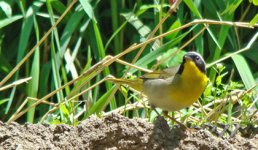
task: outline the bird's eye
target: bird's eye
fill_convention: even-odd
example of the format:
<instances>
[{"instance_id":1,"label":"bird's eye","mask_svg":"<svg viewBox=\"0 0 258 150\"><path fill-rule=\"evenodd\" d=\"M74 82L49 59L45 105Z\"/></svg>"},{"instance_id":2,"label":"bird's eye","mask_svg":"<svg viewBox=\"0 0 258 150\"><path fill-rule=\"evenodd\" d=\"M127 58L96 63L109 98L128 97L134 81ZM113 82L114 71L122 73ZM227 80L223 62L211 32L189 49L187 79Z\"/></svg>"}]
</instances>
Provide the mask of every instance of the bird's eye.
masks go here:
<instances>
[{"instance_id":1,"label":"bird's eye","mask_svg":"<svg viewBox=\"0 0 258 150\"><path fill-rule=\"evenodd\" d=\"M197 61L201 60L199 59L201 58L197 56L195 59Z\"/></svg>"}]
</instances>

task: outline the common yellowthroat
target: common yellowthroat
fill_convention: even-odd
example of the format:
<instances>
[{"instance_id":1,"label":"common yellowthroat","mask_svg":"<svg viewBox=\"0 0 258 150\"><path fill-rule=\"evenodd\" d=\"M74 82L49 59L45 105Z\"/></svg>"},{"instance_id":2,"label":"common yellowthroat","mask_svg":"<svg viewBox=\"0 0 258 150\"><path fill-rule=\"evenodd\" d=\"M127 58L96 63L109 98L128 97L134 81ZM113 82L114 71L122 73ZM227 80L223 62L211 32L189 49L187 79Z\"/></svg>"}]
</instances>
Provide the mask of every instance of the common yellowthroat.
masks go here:
<instances>
[{"instance_id":1,"label":"common yellowthroat","mask_svg":"<svg viewBox=\"0 0 258 150\"><path fill-rule=\"evenodd\" d=\"M174 74L173 69L169 68L159 72L148 73L144 75L139 78L133 80L125 79L118 79L114 78L110 81L120 84L126 84L139 91L143 93L148 97L149 103L153 106L158 107L165 111L176 111L189 106L195 102L200 96L204 90L206 86L208 79L206 75L205 61L203 59L201 55L195 52L187 52L183 57L183 61Z\"/></svg>"}]
</instances>

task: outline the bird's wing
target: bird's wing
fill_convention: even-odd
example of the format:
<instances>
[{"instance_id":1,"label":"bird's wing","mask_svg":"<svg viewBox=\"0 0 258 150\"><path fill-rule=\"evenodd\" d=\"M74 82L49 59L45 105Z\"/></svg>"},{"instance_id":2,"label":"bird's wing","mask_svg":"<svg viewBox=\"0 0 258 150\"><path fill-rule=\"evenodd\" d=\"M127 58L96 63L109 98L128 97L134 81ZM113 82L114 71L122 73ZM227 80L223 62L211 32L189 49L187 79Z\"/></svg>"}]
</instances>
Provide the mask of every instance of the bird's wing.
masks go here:
<instances>
[{"instance_id":1,"label":"bird's wing","mask_svg":"<svg viewBox=\"0 0 258 150\"><path fill-rule=\"evenodd\" d=\"M154 71L150 73L147 73L140 77L140 78L144 80L153 79L164 79L174 76L177 72L179 68L179 64L178 66L175 66L167 68L163 70L158 71Z\"/></svg>"}]
</instances>

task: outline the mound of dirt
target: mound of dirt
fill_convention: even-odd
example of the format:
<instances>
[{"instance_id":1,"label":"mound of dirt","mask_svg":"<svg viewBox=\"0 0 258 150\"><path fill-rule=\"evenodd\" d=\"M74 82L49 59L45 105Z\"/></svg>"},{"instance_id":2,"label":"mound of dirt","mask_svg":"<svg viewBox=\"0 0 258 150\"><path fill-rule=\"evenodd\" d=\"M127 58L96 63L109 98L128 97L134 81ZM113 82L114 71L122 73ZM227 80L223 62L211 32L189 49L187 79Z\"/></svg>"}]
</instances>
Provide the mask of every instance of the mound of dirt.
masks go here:
<instances>
[{"instance_id":1,"label":"mound of dirt","mask_svg":"<svg viewBox=\"0 0 258 150\"><path fill-rule=\"evenodd\" d=\"M96 116L92 116L76 127L64 125L48 125L28 124L20 125L16 123L7 124L0 122L0 146L4 149L81 149L109 149L114 150L118 149L131 150L135 149L139 150L144 149L209 149L249 149L258 149L258 136L256 135L250 139L244 138L238 135L230 139L224 139L216 137L208 131L204 130L191 130L183 131L179 128L170 128L167 124L165 120L160 118L153 124L150 123L145 120L136 118L134 119L129 119L120 115L113 114L102 118L97 118Z\"/></svg>"}]
</instances>

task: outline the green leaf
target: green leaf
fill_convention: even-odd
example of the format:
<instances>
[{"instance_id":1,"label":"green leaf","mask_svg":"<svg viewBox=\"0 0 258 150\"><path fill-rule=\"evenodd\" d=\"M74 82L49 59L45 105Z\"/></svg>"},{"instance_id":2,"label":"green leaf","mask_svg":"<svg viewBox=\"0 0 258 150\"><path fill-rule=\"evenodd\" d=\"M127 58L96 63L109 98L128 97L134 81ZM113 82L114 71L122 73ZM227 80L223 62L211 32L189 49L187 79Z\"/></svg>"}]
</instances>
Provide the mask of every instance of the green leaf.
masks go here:
<instances>
[{"instance_id":1,"label":"green leaf","mask_svg":"<svg viewBox=\"0 0 258 150\"><path fill-rule=\"evenodd\" d=\"M169 29L169 31L170 31L179 27L182 26L181 21L180 23L180 19L177 19L171 26ZM178 34L180 31L175 31L177 32L173 32L173 33L168 35L167 37L166 35L166 39L170 39L171 40L175 38Z\"/></svg>"},{"instance_id":2,"label":"green leaf","mask_svg":"<svg viewBox=\"0 0 258 150\"><path fill-rule=\"evenodd\" d=\"M192 0L184 0L185 3L188 7L194 14L196 16L201 19L202 17L200 13L196 7L195 6Z\"/></svg>"},{"instance_id":3,"label":"green leaf","mask_svg":"<svg viewBox=\"0 0 258 150\"><path fill-rule=\"evenodd\" d=\"M249 25L252 26L258 22L258 12L252 20L251 20Z\"/></svg>"},{"instance_id":4,"label":"green leaf","mask_svg":"<svg viewBox=\"0 0 258 150\"><path fill-rule=\"evenodd\" d=\"M132 26L133 24L133 26L138 32L142 37L148 37L146 36L150 33L151 29L142 22L135 14L131 13L123 13L121 14Z\"/></svg>"},{"instance_id":5,"label":"green leaf","mask_svg":"<svg viewBox=\"0 0 258 150\"><path fill-rule=\"evenodd\" d=\"M56 89L60 88L62 84L61 77L59 73L59 70L57 66L58 66L58 61L56 60L60 57L57 57L57 55L55 51L57 50L55 50L54 39L52 35L51 40L52 38L51 43L51 58L52 70L52 74L54 82L55 88ZM64 95L62 90L58 91L56 95L57 95L57 99L59 103L63 101L64 99ZM60 111L62 121L64 118L62 111Z\"/></svg>"},{"instance_id":6,"label":"green leaf","mask_svg":"<svg viewBox=\"0 0 258 150\"><path fill-rule=\"evenodd\" d=\"M249 0L249 2L251 2L256 6L258 6L258 0Z\"/></svg>"},{"instance_id":7,"label":"green leaf","mask_svg":"<svg viewBox=\"0 0 258 150\"><path fill-rule=\"evenodd\" d=\"M239 73L244 84L247 89L248 89L254 86L256 83L249 66L246 61L244 57L240 55L234 55L232 58Z\"/></svg>"},{"instance_id":8,"label":"green leaf","mask_svg":"<svg viewBox=\"0 0 258 150\"><path fill-rule=\"evenodd\" d=\"M84 10L89 17L89 18L93 19L96 23L97 22L94 16L94 13L93 8L89 2L88 0L79 0Z\"/></svg>"},{"instance_id":9,"label":"green leaf","mask_svg":"<svg viewBox=\"0 0 258 150\"><path fill-rule=\"evenodd\" d=\"M235 11L239 6L242 2L242 0L229 0L228 2L227 0L227 5L226 9L221 13L223 14L231 14L235 12Z\"/></svg>"},{"instance_id":10,"label":"green leaf","mask_svg":"<svg viewBox=\"0 0 258 150\"><path fill-rule=\"evenodd\" d=\"M52 6L54 9L55 10L60 14L62 14L65 10L67 6L66 6L61 2L63 1L56 0L52 0L50 1ZM65 21L69 18L71 18L71 12L68 12L64 19Z\"/></svg>"},{"instance_id":11,"label":"green leaf","mask_svg":"<svg viewBox=\"0 0 258 150\"><path fill-rule=\"evenodd\" d=\"M161 8L159 4L151 4L149 5L140 5L140 7L136 14L138 16L142 15L144 13L150 9L156 9L160 11L160 7ZM162 6L164 8L169 8L170 6L169 5L164 3Z\"/></svg>"},{"instance_id":12,"label":"green leaf","mask_svg":"<svg viewBox=\"0 0 258 150\"><path fill-rule=\"evenodd\" d=\"M8 18L10 18L12 15L12 9L10 5L6 2L4 1L0 1L0 7Z\"/></svg>"},{"instance_id":13,"label":"green leaf","mask_svg":"<svg viewBox=\"0 0 258 150\"><path fill-rule=\"evenodd\" d=\"M37 97L39 87L39 83L40 65L40 56L39 49L38 47L34 53L34 57L32 63L31 71L30 76L31 74L32 79L29 83L28 88L28 96L31 97ZM35 107L33 107L28 111L27 116L27 121L33 123L34 121ZM37 22L35 16L34 18L34 22L36 37L38 43L39 40L39 30ZM35 103L34 102L34 101L29 101L28 103L28 107L29 106Z\"/></svg>"},{"instance_id":14,"label":"green leaf","mask_svg":"<svg viewBox=\"0 0 258 150\"><path fill-rule=\"evenodd\" d=\"M0 106L5 103L8 102L8 98L7 98L0 100Z\"/></svg>"},{"instance_id":15,"label":"green leaf","mask_svg":"<svg viewBox=\"0 0 258 150\"><path fill-rule=\"evenodd\" d=\"M24 56L26 48L27 48L28 43L30 43L29 40L32 28L34 21L34 17L33 19L34 13L36 13L38 11L43 4L43 2L38 1L34 1L32 6L30 6L26 13L26 15L22 24L22 28L19 41L18 48L18 52L16 60L17 64L19 63ZM5 113L9 113L8 112L11 106L16 89L16 87L15 86L12 90ZM17 71L15 75L15 81L18 77L19 71Z\"/></svg>"},{"instance_id":16,"label":"green leaf","mask_svg":"<svg viewBox=\"0 0 258 150\"><path fill-rule=\"evenodd\" d=\"M221 55L222 51L222 49L225 43L228 36L229 31L230 27L226 26L222 26L219 31L218 40L218 44L214 52L213 53L213 60L217 60ZM216 74L214 70L211 70L209 74L210 80L213 82L215 79ZM224 17L225 18L223 19L230 20L234 17L231 15L227 15ZM219 17L221 17L220 15Z\"/></svg>"},{"instance_id":17,"label":"green leaf","mask_svg":"<svg viewBox=\"0 0 258 150\"><path fill-rule=\"evenodd\" d=\"M69 111L65 105L66 104L60 104L59 106L61 107L59 107L63 114L67 117L69 117L69 113L70 115Z\"/></svg>"},{"instance_id":18,"label":"green leaf","mask_svg":"<svg viewBox=\"0 0 258 150\"><path fill-rule=\"evenodd\" d=\"M115 86L114 86L108 90L102 97L97 100L97 101L92 107L89 112L88 116L95 113L100 113L100 111L104 109L104 106L107 106L108 103L107 100L115 88Z\"/></svg>"},{"instance_id":19,"label":"green leaf","mask_svg":"<svg viewBox=\"0 0 258 150\"><path fill-rule=\"evenodd\" d=\"M144 41L147 36L148 36L151 31L151 29L140 20L134 13L130 12L131 13L123 13L122 16L124 16L127 21L136 29L141 36L140 37L141 39L142 37ZM152 45L152 49L157 49L159 46L160 40L156 40Z\"/></svg>"},{"instance_id":20,"label":"green leaf","mask_svg":"<svg viewBox=\"0 0 258 150\"><path fill-rule=\"evenodd\" d=\"M6 26L7 26L12 23L24 17L21 15L17 15L15 16L1 20L0 23L0 29Z\"/></svg>"},{"instance_id":21,"label":"green leaf","mask_svg":"<svg viewBox=\"0 0 258 150\"><path fill-rule=\"evenodd\" d=\"M81 19L82 19L84 15L83 11L76 11L78 12L74 12L71 16L71 17L66 24L65 28L64 29L63 33L60 40L60 56L63 57L71 38L72 38L72 36L76 30L78 25L79 24L81 23Z\"/></svg>"},{"instance_id":22,"label":"green leaf","mask_svg":"<svg viewBox=\"0 0 258 150\"><path fill-rule=\"evenodd\" d=\"M97 22L93 21L92 20L93 30L94 36L93 36L97 46L97 50L99 55L99 59L105 58L106 54L104 47L103 42L101 35L101 33L98 26ZM109 68L105 68L104 71L103 70L105 76L110 75L110 71ZM112 109L115 108L116 108L116 102L113 98L112 101L110 103ZM107 89L110 89L112 87L111 83L107 82L105 84Z\"/></svg>"},{"instance_id":23,"label":"green leaf","mask_svg":"<svg viewBox=\"0 0 258 150\"><path fill-rule=\"evenodd\" d=\"M204 33L205 32L202 33L197 37L194 39L195 47L196 51L202 55L203 55L204 51L204 41L205 41L203 37ZM197 28L193 30L193 31L195 35L204 27L199 26L197 26Z\"/></svg>"},{"instance_id":24,"label":"green leaf","mask_svg":"<svg viewBox=\"0 0 258 150\"><path fill-rule=\"evenodd\" d=\"M54 13L52 5L52 0L47 0L46 3L47 8L49 15L51 24L53 25L55 24ZM61 48L60 43L60 39L59 35L56 28L55 30L54 28L53 32L56 46L58 52L62 51L59 49L61 49L60 46ZM61 55L59 58L59 53L57 53L57 58L55 58L56 64L56 69L59 70L61 62L61 60L59 60L63 57Z\"/></svg>"}]
</instances>

